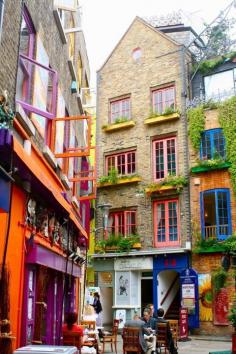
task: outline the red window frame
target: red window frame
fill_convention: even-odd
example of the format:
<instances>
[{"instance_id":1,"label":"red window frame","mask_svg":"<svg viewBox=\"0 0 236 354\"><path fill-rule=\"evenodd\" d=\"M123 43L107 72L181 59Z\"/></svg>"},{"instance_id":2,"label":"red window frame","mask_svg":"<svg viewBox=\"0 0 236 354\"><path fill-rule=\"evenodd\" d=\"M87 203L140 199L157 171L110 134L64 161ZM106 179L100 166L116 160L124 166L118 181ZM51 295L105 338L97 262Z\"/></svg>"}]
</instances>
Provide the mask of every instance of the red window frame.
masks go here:
<instances>
[{"instance_id":1,"label":"red window frame","mask_svg":"<svg viewBox=\"0 0 236 354\"><path fill-rule=\"evenodd\" d=\"M161 114L164 113L165 109L167 108L171 108L175 109L176 105L175 90L175 86L172 85L164 88L160 88L152 91L152 106L153 112Z\"/></svg>"},{"instance_id":2,"label":"red window frame","mask_svg":"<svg viewBox=\"0 0 236 354\"><path fill-rule=\"evenodd\" d=\"M155 201L153 206L154 220L154 247L167 247L178 246L180 242L180 233L179 204L178 199L168 199L170 200L159 201ZM160 212L164 214L159 216L159 221L158 218L158 206L161 206L162 210ZM161 221L160 228L160 234L158 235L158 225ZM175 210L172 208L175 203ZM173 235L177 233L177 238ZM176 210L176 218L174 213ZM159 241L157 236L160 236ZM171 218L172 220L173 223L171 223ZM173 237L173 240L170 239Z\"/></svg>"},{"instance_id":3,"label":"red window frame","mask_svg":"<svg viewBox=\"0 0 236 354\"><path fill-rule=\"evenodd\" d=\"M177 141L176 137L168 137L168 138L156 140L153 141L153 175L154 181L157 181L162 179L169 175L177 175L178 171L177 170ZM174 159L169 159L169 157L173 155L172 150L174 147Z\"/></svg>"},{"instance_id":4,"label":"red window frame","mask_svg":"<svg viewBox=\"0 0 236 354\"><path fill-rule=\"evenodd\" d=\"M130 151L124 152L117 154L106 156L106 172L107 176L108 174L111 169L111 168L115 168L118 172L119 175L130 175L136 173L136 150L132 150Z\"/></svg>"},{"instance_id":5,"label":"red window frame","mask_svg":"<svg viewBox=\"0 0 236 354\"><path fill-rule=\"evenodd\" d=\"M118 100L111 101L110 104L110 123L115 123L116 119L121 118L126 118L129 120L131 116L131 106L130 97L126 97Z\"/></svg>"},{"instance_id":6,"label":"red window frame","mask_svg":"<svg viewBox=\"0 0 236 354\"><path fill-rule=\"evenodd\" d=\"M111 222L111 218L113 218L113 221L109 228L110 235L111 234L118 235L122 235L125 237L132 234L136 234L137 225L136 210L128 210L124 211L112 212L109 215L109 223Z\"/></svg>"}]
</instances>

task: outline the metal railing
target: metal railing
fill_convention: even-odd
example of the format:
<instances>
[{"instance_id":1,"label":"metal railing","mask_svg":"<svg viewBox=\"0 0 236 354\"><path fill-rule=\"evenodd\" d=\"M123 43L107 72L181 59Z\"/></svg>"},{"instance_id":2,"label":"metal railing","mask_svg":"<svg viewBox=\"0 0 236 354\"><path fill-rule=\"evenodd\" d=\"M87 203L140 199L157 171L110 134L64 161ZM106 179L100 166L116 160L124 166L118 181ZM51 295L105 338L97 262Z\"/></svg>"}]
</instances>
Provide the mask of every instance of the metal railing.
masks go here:
<instances>
[{"instance_id":1,"label":"metal railing","mask_svg":"<svg viewBox=\"0 0 236 354\"><path fill-rule=\"evenodd\" d=\"M205 226L204 231L205 236L205 240L212 239L217 239L219 235L228 235L229 231L228 224L225 224L221 225L217 225Z\"/></svg>"},{"instance_id":2,"label":"metal railing","mask_svg":"<svg viewBox=\"0 0 236 354\"><path fill-rule=\"evenodd\" d=\"M213 94L209 95L201 95L197 97L195 97L191 100L187 100L186 105L187 109L196 107L200 105L206 105L206 106L210 103L216 103L216 104L224 101L225 100L230 98L231 97L236 96L236 89L235 87L228 90L222 90L218 89L218 91Z\"/></svg>"}]
</instances>

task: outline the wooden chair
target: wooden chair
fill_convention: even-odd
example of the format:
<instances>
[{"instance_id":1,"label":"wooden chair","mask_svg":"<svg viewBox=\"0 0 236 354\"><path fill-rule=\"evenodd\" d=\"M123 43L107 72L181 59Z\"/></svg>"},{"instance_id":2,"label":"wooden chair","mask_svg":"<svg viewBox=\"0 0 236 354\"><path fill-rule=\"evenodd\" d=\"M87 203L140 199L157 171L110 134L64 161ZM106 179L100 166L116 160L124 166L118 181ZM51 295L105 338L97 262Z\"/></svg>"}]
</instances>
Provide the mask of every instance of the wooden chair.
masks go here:
<instances>
[{"instance_id":1,"label":"wooden chair","mask_svg":"<svg viewBox=\"0 0 236 354\"><path fill-rule=\"evenodd\" d=\"M130 352L141 354L143 353L143 351L139 341L139 338L140 328L134 327L125 327L124 326L122 335L123 339L123 354L126 354Z\"/></svg>"},{"instance_id":2,"label":"wooden chair","mask_svg":"<svg viewBox=\"0 0 236 354\"><path fill-rule=\"evenodd\" d=\"M179 338L179 331L178 324L178 320L168 320L170 327L170 328L172 335L175 346L177 349L177 342Z\"/></svg>"},{"instance_id":3,"label":"wooden chair","mask_svg":"<svg viewBox=\"0 0 236 354\"><path fill-rule=\"evenodd\" d=\"M159 322L158 324L157 322L157 349L161 354L163 348L165 353L169 353L168 346L168 339L167 335L168 327L168 323L164 323Z\"/></svg>"},{"instance_id":4,"label":"wooden chair","mask_svg":"<svg viewBox=\"0 0 236 354\"><path fill-rule=\"evenodd\" d=\"M80 324L85 328L88 328L90 330L95 330L96 326L96 321L88 320L81 320Z\"/></svg>"},{"instance_id":5,"label":"wooden chair","mask_svg":"<svg viewBox=\"0 0 236 354\"><path fill-rule=\"evenodd\" d=\"M101 338L100 336L100 342L102 345L102 351L101 353L103 354L105 350L105 347L106 343L110 343L111 347L111 351L113 352L113 346L114 344L115 352L117 354L117 339L118 329L118 325L113 325L112 330L110 334L103 334Z\"/></svg>"},{"instance_id":6,"label":"wooden chair","mask_svg":"<svg viewBox=\"0 0 236 354\"><path fill-rule=\"evenodd\" d=\"M79 333L68 331L63 331L63 345L72 346L74 346L78 348L78 350L79 354L81 354L82 341L82 337Z\"/></svg>"}]
</instances>

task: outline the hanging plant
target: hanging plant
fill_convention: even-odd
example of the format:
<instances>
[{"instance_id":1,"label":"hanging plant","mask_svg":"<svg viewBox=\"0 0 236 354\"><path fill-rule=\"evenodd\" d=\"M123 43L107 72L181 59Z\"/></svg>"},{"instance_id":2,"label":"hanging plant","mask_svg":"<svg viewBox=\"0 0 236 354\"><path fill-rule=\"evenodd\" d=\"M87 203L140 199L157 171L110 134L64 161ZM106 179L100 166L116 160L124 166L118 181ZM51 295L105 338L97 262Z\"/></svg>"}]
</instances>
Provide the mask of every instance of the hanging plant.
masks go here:
<instances>
[{"instance_id":1,"label":"hanging plant","mask_svg":"<svg viewBox=\"0 0 236 354\"><path fill-rule=\"evenodd\" d=\"M236 97L232 97L221 104L219 110L219 121L224 133L224 135L226 142L226 149L227 159L231 164L229 171L231 176L231 180L233 187L234 192L236 195Z\"/></svg>"},{"instance_id":2,"label":"hanging plant","mask_svg":"<svg viewBox=\"0 0 236 354\"><path fill-rule=\"evenodd\" d=\"M199 151L201 139L201 135L204 130L205 126L205 117L204 112L203 105L201 105L195 108L192 108L187 111L187 115L189 123L189 130L188 130L190 138L193 148L197 151Z\"/></svg>"}]
</instances>

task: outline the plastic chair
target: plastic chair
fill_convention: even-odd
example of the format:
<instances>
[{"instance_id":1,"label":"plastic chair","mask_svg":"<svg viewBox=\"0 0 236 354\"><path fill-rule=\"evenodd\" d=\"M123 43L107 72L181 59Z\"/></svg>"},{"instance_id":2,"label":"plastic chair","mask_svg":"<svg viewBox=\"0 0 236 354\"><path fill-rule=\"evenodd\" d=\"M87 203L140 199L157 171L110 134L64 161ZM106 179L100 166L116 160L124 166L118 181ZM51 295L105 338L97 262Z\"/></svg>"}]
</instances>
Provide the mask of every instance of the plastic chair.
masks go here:
<instances>
[{"instance_id":1,"label":"plastic chair","mask_svg":"<svg viewBox=\"0 0 236 354\"><path fill-rule=\"evenodd\" d=\"M173 340L176 348L177 348L177 342L179 338L179 334L178 330L179 332L178 320L168 320L170 328L172 335Z\"/></svg>"},{"instance_id":2,"label":"plastic chair","mask_svg":"<svg viewBox=\"0 0 236 354\"><path fill-rule=\"evenodd\" d=\"M164 323L161 322L157 323L157 348L160 353L162 352L162 349L164 349L165 354L168 353L169 353L168 346L168 339L167 335L168 327L168 323Z\"/></svg>"},{"instance_id":3,"label":"plastic chair","mask_svg":"<svg viewBox=\"0 0 236 354\"><path fill-rule=\"evenodd\" d=\"M123 338L123 354L126 354L130 352L141 354L143 353L143 351L139 341L139 338L140 328L134 327L124 327L122 336Z\"/></svg>"},{"instance_id":4,"label":"plastic chair","mask_svg":"<svg viewBox=\"0 0 236 354\"><path fill-rule=\"evenodd\" d=\"M103 354L105 350L105 345L106 343L110 343L111 347L111 351L113 352L113 346L114 344L115 352L117 354L117 341L118 327L117 325L113 325L111 333L107 334L103 334L100 338L100 342L102 345L102 351L101 353Z\"/></svg>"},{"instance_id":5,"label":"plastic chair","mask_svg":"<svg viewBox=\"0 0 236 354\"><path fill-rule=\"evenodd\" d=\"M70 346L76 346L78 349L79 354L81 354L82 340L82 336L78 333L70 331L63 331L63 345Z\"/></svg>"}]
</instances>

